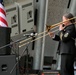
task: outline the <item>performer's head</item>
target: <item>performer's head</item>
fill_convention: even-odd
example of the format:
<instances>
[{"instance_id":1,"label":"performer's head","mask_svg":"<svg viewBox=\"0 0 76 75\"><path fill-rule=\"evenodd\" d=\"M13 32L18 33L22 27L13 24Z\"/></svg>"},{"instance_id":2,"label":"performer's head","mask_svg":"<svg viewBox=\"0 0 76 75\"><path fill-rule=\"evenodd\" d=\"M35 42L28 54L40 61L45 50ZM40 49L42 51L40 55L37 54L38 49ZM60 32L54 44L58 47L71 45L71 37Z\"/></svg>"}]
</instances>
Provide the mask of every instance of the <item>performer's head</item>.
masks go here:
<instances>
[{"instance_id":1,"label":"performer's head","mask_svg":"<svg viewBox=\"0 0 76 75\"><path fill-rule=\"evenodd\" d=\"M75 19L72 19L74 17L73 14L69 13L63 15L62 19L64 23L62 24L67 25L72 23L75 23ZM68 20L68 19L71 19L71 20ZM64 21L66 21L65 23ZM67 21L66 20L67 20Z\"/></svg>"}]
</instances>

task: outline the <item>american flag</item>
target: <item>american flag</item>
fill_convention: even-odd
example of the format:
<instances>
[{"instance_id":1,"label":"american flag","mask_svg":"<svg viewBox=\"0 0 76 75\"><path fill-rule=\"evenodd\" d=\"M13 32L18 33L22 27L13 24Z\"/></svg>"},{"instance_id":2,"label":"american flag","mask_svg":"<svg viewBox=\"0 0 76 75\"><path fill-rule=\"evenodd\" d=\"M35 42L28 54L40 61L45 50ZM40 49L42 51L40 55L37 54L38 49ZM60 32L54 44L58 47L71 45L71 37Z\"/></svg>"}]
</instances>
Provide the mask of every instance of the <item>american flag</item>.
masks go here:
<instances>
[{"instance_id":1,"label":"american flag","mask_svg":"<svg viewBox=\"0 0 76 75\"><path fill-rule=\"evenodd\" d=\"M0 27L8 27L8 24L6 18L6 12L4 7L3 0L0 0Z\"/></svg>"}]
</instances>

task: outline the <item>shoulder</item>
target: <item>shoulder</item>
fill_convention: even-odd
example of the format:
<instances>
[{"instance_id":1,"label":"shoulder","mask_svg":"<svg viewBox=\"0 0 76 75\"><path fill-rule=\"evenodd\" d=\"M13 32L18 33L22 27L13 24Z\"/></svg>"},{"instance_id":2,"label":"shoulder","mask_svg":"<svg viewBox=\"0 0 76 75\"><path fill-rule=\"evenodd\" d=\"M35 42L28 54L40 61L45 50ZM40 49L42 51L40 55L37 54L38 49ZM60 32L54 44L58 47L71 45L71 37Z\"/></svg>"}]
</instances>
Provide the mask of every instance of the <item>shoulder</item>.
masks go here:
<instances>
[{"instance_id":1,"label":"shoulder","mask_svg":"<svg viewBox=\"0 0 76 75\"><path fill-rule=\"evenodd\" d=\"M75 29L75 24L71 24L69 25L64 29Z\"/></svg>"}]
</instances>

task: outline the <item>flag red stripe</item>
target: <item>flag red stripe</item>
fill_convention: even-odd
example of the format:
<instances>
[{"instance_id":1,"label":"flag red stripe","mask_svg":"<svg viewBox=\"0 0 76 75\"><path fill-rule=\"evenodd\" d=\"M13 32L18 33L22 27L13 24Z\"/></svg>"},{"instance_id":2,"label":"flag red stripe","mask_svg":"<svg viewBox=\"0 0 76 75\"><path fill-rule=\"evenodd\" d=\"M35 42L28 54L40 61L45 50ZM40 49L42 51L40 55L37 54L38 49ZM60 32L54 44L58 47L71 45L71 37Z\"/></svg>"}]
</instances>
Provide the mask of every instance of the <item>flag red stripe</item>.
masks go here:
<instances>
[{"instance_id":1,"label":"flag red stripe","mask_svg":"<svg viewBox=\"0 0 76 75\"><path fill-rule=\"evenodd\" d=\"M7 26L8 26L7 21L0 16L0 21L1 21Z\"/></svg>"},{"instance_id":2,"label":"flag red stripe","mask_svg":"<svg viewBox=\"0 0 76 75\"><path fill-rule=\"evenodd\" d=\"M6 14L4 6L0 3L0 18L1 28L3 26L4 27L8 27L8 24L6 20Z\"/></svg>"},{"instance_id":3,"label":"flag red stripe","mask_svg":"<svg viewBox=\"0 0 76 75\"><path fill-rule=\"evenodd\" d=\"M1 14L2 12L6 17L6 15L5 11L1 8L0 9Z\"/></svg>"}]
</instances>

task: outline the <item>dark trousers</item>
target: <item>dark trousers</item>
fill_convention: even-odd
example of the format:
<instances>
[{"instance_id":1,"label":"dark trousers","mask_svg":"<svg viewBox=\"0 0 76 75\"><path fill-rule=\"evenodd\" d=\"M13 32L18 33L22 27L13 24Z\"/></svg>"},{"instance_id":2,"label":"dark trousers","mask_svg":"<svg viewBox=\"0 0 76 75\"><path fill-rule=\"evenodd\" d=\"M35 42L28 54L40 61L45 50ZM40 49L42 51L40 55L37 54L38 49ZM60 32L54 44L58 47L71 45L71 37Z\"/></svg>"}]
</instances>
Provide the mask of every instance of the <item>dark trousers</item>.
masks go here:
<instances>
[{"instance_id":1,"label":"dark trousers","mask_svg":"<svg viewBox=\"0 0 76 75\"><path fill-rule=\"evenodd\" d=\"M61 75L74 75L74 66L73 68L74 60L74 56L70 54L69 55L65 54L62 54L61 57L61 72L60 70Z\"/></svg>"}]
</instances>

